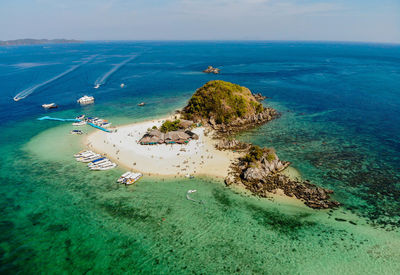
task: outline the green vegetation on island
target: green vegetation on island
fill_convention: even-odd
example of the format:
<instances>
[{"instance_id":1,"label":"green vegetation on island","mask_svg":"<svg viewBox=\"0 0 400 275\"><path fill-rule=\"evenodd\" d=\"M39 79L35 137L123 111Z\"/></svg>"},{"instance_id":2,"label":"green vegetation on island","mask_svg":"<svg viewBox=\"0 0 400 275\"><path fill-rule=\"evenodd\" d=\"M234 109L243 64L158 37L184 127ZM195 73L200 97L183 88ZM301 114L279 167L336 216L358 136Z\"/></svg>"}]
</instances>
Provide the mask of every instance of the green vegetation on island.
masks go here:
<instances>
[{"instance_id":1,"label":"green vegetation on island","mask_svg":"<svg viewBox=\"0 0 400 275\"><path fill-rule=\"evenodd\" d=\"M180 129L181 128L180 124L180 120L178 119L173 121L167 120L161 125L160 130L161 132L166 133L172 131L176 131Z\"/></svg>"},{"instance_id":2,"label":"green vegetation on island","mask_svg":"<svg viewBox=\"0 0 400 275\"><path fill-rule=\"evenodd\" d=\"M265 156L267 161L271 163L274 159L275 161L275 153L274 149L270 148L262 148L256 145L252 145L249 150L247 154L243 158L244 161L250 164L260 160L263 156Z\"/></svg>"},{"instance_id":3,"label":"green vegetation on island","mask_svg":"<svg viewBox=\"0 0 400 275\"><path fill-rule=\"evenodd\" d=\"M263 105L256 100L249 89L232 83L220 80L213 80L215 81L210 81L196 91L184 109L184 114L187 119L190 119L213 118L217 124L223 124L228 123L238 118L245 118L255 114L258 114L264 111Z\"/></svg>"}]
</instances>

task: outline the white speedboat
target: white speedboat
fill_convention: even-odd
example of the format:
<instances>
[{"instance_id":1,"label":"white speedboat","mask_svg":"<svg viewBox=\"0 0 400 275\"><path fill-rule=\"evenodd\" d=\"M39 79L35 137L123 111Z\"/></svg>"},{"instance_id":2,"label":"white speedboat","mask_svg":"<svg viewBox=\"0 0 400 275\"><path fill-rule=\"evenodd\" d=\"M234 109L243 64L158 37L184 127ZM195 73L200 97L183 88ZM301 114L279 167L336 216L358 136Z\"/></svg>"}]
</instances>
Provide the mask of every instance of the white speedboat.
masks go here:
<instances>
[{"instance_id":1,"label":"white speedboat","mask_svg":"<svg viewBox=\"0 0 400 275\"><path fill-rule=\"evenodd\" d=\"M92 154L94 155L85 156L77 158L77 161L86 163L91 162L101 157L101 155L99 154Z\"/></svg>"},{"instance_id":2,"label":"white speedboat","mask_svg":"<svg viewBox=\"0 0 400 275\"><path fill-rule=\"evenodd\" d=\"M74 154L75 159L76 158L80 157L87 156L95 154L93 151L87 150L83 150L79 152L76 154Z\"/></svg>"},{"instance_id":3,"label":"white speedboat","mask_svg":"<svg viewBox=\"0 0 400 275\"><path fill-rule=\"evenodd\" d=\"M138 173L127 172L122 175L121 176L117 181L118 183L122 183L128 185L132 184L139 180L143 175L144 174Z\"/></svg>"},{"instance_id":4,"label":"white speedboat","mask_svg":"<svg viewBox=\"0 0 400 275\"><path fill-rule=\"evenodd\" d=\"M58 108L58 107L55 103L51 103L49 104L43 104L42 107L46 109Z\"/></svg>"},{"instance_id":5,"label":"white speedboat","mask_svg":"<svg viewBox=\"0 0 400 275\"><path fill-rule=\"evenodd\" d=\"M142 102L137 105L139 106L144 106L145 104L146 103Z\"/></svg>"},{"instance_id":6,"label":"white speedboat","mask_svg":"<svg viewBox=\"0 0 400 275\"><path fill-rule=\"evenodd\" d=\"M114 163L109 163L109 164L93 167L90 168L90 170L98 170L102 171L103 170L107 170L115 168L117 165Z\"/></svg>"},{"instance_id":7,"label":"white speedboat","mask_svg":"<svg viewBox=\"0 0 400 275\"><path fill-rule=\"evenodd\" d=\"M121 86L119 87L124 88L125 84L123 83L119 85Z\"/></svg>"},{"instance_id":8,"label":"white speedboat","mask_svg":"<svg viewBox=\"0 0 400 275\"><path fill-rule=\"evenodd\" d=\"M94 103L94 97L92 96L88 96L86 95L82 97L77 100L78 103L82 105L85 105Z\"/></svg>"},{"instance_id":9,"label":"white speedboat","mask_svg":"<svg viewBox=\"0 0 400 275\"><path fill-rule=\"evenodd\" d=\"M71 124L74 126L82 126L86 124L86 122L84 121L78 121L80 122L75 122Z\"/></svg>"},{"instance_id":10,"label":"white speedboat","mask_svg":"<svg viewBox=\"0 0 400 275\"><path fill-rule=\"evenodd\" d=\"M105 158L101 158L96 160L88 164L89 169L91 167L95 167L100 166L98 167L105 165L111 164L112 163L109 159Z\"/></svg>"},{"instance_id":11,"label":"white speedboat","mask_svg":"<svg viewBox=\"0 0 400 275\"><path fill-rule=\"evenodd\" d=\"M93 87L96 89L98 89L100 86L100 84L97 84Z\"/></svg>"}]
</instances>

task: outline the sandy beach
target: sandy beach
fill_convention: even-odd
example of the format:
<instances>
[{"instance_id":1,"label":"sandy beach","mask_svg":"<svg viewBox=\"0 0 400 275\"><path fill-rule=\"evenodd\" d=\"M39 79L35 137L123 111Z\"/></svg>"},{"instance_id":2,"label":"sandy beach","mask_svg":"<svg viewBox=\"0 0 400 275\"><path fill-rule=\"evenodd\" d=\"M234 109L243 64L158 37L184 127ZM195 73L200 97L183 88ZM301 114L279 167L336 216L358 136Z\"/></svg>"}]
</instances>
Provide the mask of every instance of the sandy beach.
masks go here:
<instances>
[{"instance_id":1,"label":"sandy beach","mask_svg":"<svg viewBox=\"0 0 400 275\"><path fill-rule=\"evenodd\" d=\"M230 165L233 159L238 157L240 153L236 153L229 151L219 151L214 148L217 141L204 134L204 127L197 127L192 131L199 136L199 140L192 140L186 145L175 144L141 145L138 142L146 132L148 128L152 128L154 125L158 127L168 118L161 118L122 126L118 127L116 132L112 133L108 133L101 131L96 131L88 135L84 141L86 147L104 155L116 162L119 165L133 171L138 171L145 174L165 176L207 175L219 177L225 177L228 173Z\"/></svg>"}]
</instances>

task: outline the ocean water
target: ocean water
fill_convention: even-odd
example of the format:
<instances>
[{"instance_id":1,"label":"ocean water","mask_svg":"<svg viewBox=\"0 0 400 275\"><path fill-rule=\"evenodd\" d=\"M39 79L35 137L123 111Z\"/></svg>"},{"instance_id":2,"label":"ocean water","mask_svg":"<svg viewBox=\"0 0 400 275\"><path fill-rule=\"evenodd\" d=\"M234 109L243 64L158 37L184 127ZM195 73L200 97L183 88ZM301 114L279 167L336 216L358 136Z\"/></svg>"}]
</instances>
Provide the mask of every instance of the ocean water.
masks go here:
<instances>
[{"instance_id":1,"label":"ocean water","mask_svg":"<svg viewBox=\"0 0 400 275\"><path fill-rule=\"evenodd\" d=\"M66 45L0 47L0 274L83 274L400 274L400 269L400 84L400 45L368 44L280 42L101 42ZM114 182L124 171L118 168L110 171L89 172L84 165L75 162L72 155L82 149L81 137L69 135L72 125L35 119L44 115L71 118L83 113L106 118L117 125L168 114L183 106L197 88L212 79L220 79L246 86L269 97L264 103L281 111L281 117L261 127L242 133L238 138L263 146L274 147L281 159L290 161L303 177L318 185L335 190L334 197L344 205L336 210L313 210L286 199L260 199L235 188L225 188L221 180L210 178L181 179L145 177L132 187L120 186ZM76 99L85 94L96 96L96 104L82 108L76 104ZM200 72L209 65L221 67L221 75L208 75ZM40 85L92 57L96 56L87 63L45 85ZM204 201L203 206L185 199L188 189L198 189L192 197ZM44 111L40 104L54 102L61 106L55 111ZM13 97L26 89L31 93L19 102L13 102ZM92 88L98 82L104 83L99 89ZM136 105L141 101L148 103L143 108Z\"/></svg>"}]
</instances>

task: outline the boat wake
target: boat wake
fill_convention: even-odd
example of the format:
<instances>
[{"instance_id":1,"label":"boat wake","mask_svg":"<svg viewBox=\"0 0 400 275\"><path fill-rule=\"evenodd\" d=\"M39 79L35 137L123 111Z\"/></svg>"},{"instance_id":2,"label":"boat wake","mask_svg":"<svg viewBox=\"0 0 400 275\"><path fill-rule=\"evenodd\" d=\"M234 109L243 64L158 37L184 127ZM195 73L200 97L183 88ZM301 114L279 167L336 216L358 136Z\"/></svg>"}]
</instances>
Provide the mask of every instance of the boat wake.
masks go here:
<instances>
[{"instance_id":1,"label":"boat wake","mask_svg":"<svg viewBox=\"0 0 400 275\"><path fill-rule=\"evenodd\" d=\"M49 84L57 80L74 71L83 65L89 62L94 59L97 55L93 55L84 61L78 64L73 66L67 70L60 74L46 81L24 90L19 93L14 97L14 101L18 101L25 98L31 94L36 90Z\"/></svg>"},{"instance_id":2,"label":"boat wake","mask_svg":"<svg viewBox=\"0 0 400 275\"><path fill-rule=\"evenodd\" d=\"M137 55L134 55L120 63L116 65L110 70L100 77L95 81L94 86L95 88L99 88L101 85L105 84L108 78L113 74L120 69L125 65L137 57Z\"/></svg>"}]
</instances>

